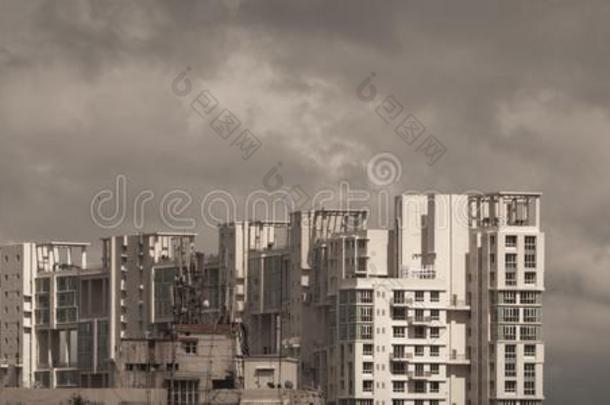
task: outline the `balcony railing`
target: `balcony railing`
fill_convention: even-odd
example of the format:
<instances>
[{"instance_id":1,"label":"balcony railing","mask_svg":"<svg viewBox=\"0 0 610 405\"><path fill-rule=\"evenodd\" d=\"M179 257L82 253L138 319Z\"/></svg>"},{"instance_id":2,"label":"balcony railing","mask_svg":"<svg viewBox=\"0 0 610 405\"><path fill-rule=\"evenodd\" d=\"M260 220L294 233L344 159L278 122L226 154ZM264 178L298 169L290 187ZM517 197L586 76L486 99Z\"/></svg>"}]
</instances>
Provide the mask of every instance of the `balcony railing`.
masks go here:
<instances>
[{"instance_id":1,"label":"balcony railing","mask_svg":"<svg viewBox=\"0 0 610 405\"><path fill-rule=\"evenodd\" d=\"M396 306L408 306L413 305L413 299L411 298L401 298L397 299L396 297L392 297L391 300L391 305Z\"/></svg>"},{"instance_id":2,"label":"balcony railing","mask_svg":"<svg viewBox=\"0 0 610 405\"><path fill-rule=\"evenodd\" d=\"M409 378L418 379L426 379L431 377L432 375L430 371L410 371L408 372L408 376Z\"/></svg>"},{"instance_id":3,"label":"balcony railing","mask_svg":"<svg viewBox=\"0 0 610 405\"><path fill-rule=\"evenodd\" d=\"M450 361L461 362L466 362L470 360L468 355L463 353L458 353L454 351L453 350L450 354L449 359Z\"/></svg>"},{"instance_id":4,"label":"balcony railing","mask_svg":"<svg viewBox=\"0 0 610 405\"><path fill-rule=\"evenodd\" d=\"M407 318L407 321L410 323L428 323L433 321L432 317L428 316L422 317L417 317L411 316Z\"/></svg>"},{"instance_id":5,"label":"balcony railing","mask_svg":"<svg viewBox=\"0 0 610 405\"><path fill-rule=\"evenodd\" d=\"M396 361L401 360L411 360L413 357L413 353L401 352L394 352L390 354L390 357L391 359Z\"/></svg>"}]
</instances>

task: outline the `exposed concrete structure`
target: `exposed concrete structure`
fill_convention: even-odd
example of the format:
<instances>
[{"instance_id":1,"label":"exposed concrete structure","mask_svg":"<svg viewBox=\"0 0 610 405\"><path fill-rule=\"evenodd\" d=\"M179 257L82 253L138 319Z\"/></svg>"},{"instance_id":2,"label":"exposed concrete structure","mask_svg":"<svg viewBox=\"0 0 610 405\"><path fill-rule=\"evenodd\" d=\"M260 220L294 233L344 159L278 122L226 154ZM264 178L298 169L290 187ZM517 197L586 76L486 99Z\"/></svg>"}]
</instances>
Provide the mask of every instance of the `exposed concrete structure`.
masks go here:
<instances>
[{"instance_id":1,"label":"exposed concrete structure","mask_svg":"<svg viewBox=\"0 0 610 405\"><path fill-rule=\"evenodd\" d=\"M241 371L236 370L242 365L238 362L242 355L237 350L233 328L228 325L177 325L175 338L126 339L122 340L116 368L116 386L128 388L166 388L175 402L180 404L180 398L185 398L184 403L208 403L208 397L212 390L236 388L242 384L239 380Z\"/></svg>"},{"instance_id":2,"label":"exposed concrete structure","mask_svg":"<svg viewBox=\"0 0 610 405\"><path fill-rule=\"evenodd\" d=\"M247 391L249 389L282 388L294 389L298 388L297 382L298 374L298 360L290 358L280 358L276 355L260 355L258 356L251 356L244 358L244 387Z\"/></svg>"},{"instance_id":3,"label":"exposed concrete structure","mask_svg":"<svg viewBox=\"0 0 610 405\"><path fill-rule=\"evenodd\" d=\"M189 271L195 259L193 245L195 234L189 233L160 233L117 236L103 239L103 266L110 272L110 317L112 321L110 325L111 359L115 359L122 338L145 338L167 334L176 315L183 312L182 306L174 308L177 298L172 296L177 280L182 280Z\"/></svg>"},{"instance_id":4,"label":"exposed concrete structure","mask_svg":"<svg viewBox=\"0 0 610 405\"><path fill-rule=\"evenodd\" d=\"M287 243L287 235L288 223L280 221L237 221L232 223L222 224L219 228L219 245L218 250L220 277L220 291L218 295L224 299L223 307L227 309L231 321L241 321L244 315L245 298L247 294L248 260L249 250L260 250L271 246L280 247Z\"/></svg>"},{"instance_id":5,"label":"exposed concrete structure","mask_svg":"<svg viewBox=\"0 0 610 405\"><path fill-rule=\"evenodd\" d=\"M31 404L69 404L79 400L91 405L163 405L167 404L167 391L163 389L132 389L116 388L94 389L81 388L75 389L66 388L60 389L34 389L12 388L0 388L0 405Z\"/></svg>"}]
</instances>

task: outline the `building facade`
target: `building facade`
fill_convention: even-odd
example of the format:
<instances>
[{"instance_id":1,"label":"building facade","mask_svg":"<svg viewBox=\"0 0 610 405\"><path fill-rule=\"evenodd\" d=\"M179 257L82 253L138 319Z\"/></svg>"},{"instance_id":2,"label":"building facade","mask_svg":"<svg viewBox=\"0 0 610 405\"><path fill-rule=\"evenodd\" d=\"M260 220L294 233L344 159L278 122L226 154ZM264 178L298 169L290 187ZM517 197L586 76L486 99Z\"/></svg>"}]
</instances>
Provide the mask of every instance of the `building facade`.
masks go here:
<instances>
[{"instance_id":1,"label":"building facade","mask_svg":"<svg viewBox=\"0 0 610 405\"><path fill-rule=\"evenodd\" d=\"M255 338L251 348L253 352L293 355L300 360L299 377L301 386L320 388L330 404L411 405L461 404L537 405L543 402L543 378L544 346L541 329L541 295L544 288L544 235L540 229L540 193L508 193L478 195L403 195L396 198L394 228L390 230L366 229L366 217L346 213L298 212L291 215L289 244L285 249L250 250L249 293L246 300L248 329ZM352 223L351 228L337 227L338 223Z\"/></svg>"}]
</instances>

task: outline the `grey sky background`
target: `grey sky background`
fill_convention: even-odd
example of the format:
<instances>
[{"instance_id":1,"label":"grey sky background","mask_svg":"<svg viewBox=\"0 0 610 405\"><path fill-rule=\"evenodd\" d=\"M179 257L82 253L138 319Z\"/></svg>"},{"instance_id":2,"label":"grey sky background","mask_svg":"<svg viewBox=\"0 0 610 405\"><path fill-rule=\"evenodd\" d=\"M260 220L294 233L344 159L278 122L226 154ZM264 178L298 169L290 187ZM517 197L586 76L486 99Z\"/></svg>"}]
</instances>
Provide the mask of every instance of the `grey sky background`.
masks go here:
<instances>
[{"instance_id":1,"label":"grey sky background","mask_svg":"<svg viewBox=\"0 0 610 405\"><path fill-rule=\"evenodd\" d=\"M391 191L537 190L543 192L543 226L547 234L547 290L545 302L546 390L547 404L607 404L610 350L610 232L609 219L610 127L610 3L602 1L359 2L355 1L234 1L112 2L0 1L0 242L48 239L96 240L109 233L135 231L129 222L115 231L100 230L89 218L89 203L97 191L113 187L118 173L128 177L128 198L148 188L156 193L146 219L146 230L164 229L155 212L162 194L179 187L193 194L195 205L211 190L224 189L239 199L260 186L262 177L281 160L284 180L312 193L323 188L335 188L341 179L366 189L365 163L378 152L391 151L403 161L403 176ZM208 89L263 141L263 147L246 162L171 90L171 81L188 65L195 91ZM433 167L375 114L376 103L365 104L356 97L356 86L373 71L380 97L392 94L447 146L448 153ZM201 247L214 252L215 232L199 224Z\"/></svg>"}]
</instances>

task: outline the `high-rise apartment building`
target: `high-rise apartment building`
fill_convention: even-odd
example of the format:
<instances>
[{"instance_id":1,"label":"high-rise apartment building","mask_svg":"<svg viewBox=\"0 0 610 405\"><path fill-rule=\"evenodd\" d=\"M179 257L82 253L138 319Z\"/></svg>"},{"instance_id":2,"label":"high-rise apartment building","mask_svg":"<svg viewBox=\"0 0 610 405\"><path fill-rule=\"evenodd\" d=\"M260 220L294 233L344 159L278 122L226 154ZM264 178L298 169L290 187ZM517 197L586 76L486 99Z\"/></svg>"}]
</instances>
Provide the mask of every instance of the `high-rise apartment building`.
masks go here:
<instances>
[{"instance_id":1,"label":"high-rise apartment building","mask_svg":"<svg viewBox=\"0 0 610 405\"><path fill-rule=\"evenodd\" d=\"M543 379L544 345L542 333L542 293L544 289L544 235L540 228L540 193L501 192L487 195L471 197L469 207L471 227L469 266L472 279L470 284L472 293L471 335L472 358L470 403L488 403L496 405L539 405L543 399Z\"/></svg>"},{"instance_id":2,"label":"high-rise apartment building","mask_svg":"<svg viewBox=\"0 0 610 405\"><path fill-rule=\"evenodd\" d=\"M540 195L536 193L496 193L483 195L403 195L396 198L394 229L374 230L366 228L366 213L307 211L291 214L288 247L251 250L245 318L252 337L251 351L295 356L300 359L300 384L322 389L328 404L388 405L483 404L508 405L539 405L543 399L542 372L544 353L541 331L541 297L544 273L544 236L540 229ZM347 228L336 224L352 224Z\"/></svg>"}]
</instances>

